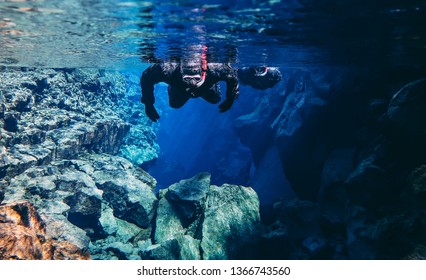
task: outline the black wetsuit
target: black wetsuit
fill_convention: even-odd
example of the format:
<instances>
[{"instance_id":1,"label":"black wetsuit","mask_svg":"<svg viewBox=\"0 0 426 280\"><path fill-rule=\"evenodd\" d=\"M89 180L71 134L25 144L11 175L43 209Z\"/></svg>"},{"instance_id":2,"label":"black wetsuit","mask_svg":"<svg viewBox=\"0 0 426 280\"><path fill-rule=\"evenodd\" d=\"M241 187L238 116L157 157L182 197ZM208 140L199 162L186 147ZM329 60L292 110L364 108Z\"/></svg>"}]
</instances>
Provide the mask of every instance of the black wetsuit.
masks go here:
<instances>
[{"instance_id":1,"label":"black wetsuit","mask_svg":"<svg viewBox=\"0 0 426 280\"><path fill-rule=\"evenodd\" d=\"M282 75L278 68L274 67L260 67L253 66L249 67L245 67L238 69L238 79L242 85L248 85L256 89L264 90L272 87L282 80ZM258 69L262 69L261 73L258 72Z\"/></svg>"},{"instance_id":2,"label":"black wetsuit","mask_svg":"<svg viewBox=\"0 0 426 280\"><path fill-rule=\"evenodd\" d=\"M221 94L218 82L225 81L227 86L225 101L219 106L221 112L227 111L232 105L234 101L239 95L238 86L238 80L234 69L229 64L217 63L208 63L205 73L205 79L203 84L196 88L190 88L183 80L179 63L159 63L151 66L143 72L140 82L141 83L142 95L141 101L145 104L145 109L148 116L151 120L156 121L159 117L154 107L155 100L154 93L154 85L160 82L164 82L169 85L168 89L169 101L170 106L174 108L180 108L191 98L201 97L211 103L216 104L221 100Z\"/></svg>"}]
</instances>

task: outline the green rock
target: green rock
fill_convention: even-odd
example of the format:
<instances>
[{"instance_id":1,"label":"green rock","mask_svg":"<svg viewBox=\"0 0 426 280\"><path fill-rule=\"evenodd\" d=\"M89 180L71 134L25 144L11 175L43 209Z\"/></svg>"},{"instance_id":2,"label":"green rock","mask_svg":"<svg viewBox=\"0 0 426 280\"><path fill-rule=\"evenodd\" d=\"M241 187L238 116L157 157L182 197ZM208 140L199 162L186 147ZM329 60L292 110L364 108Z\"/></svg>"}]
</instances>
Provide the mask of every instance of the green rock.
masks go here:
<instances>
[{"instance_id":1,"label":"green rock","mask_svg":"<svg viewBox=\"0 0 426 280\"><path fill-rule=\"evenodd\" d=\"M224 184L220 187L212 185L207 197L202 230L203 235L201 244L201 248L203 252L203 259L228 259L239 258L239 248L245 244L251 242L258 232L260 225L259 202L256 192L251 188L240 186Z\"/></svg>"}]
</instances>

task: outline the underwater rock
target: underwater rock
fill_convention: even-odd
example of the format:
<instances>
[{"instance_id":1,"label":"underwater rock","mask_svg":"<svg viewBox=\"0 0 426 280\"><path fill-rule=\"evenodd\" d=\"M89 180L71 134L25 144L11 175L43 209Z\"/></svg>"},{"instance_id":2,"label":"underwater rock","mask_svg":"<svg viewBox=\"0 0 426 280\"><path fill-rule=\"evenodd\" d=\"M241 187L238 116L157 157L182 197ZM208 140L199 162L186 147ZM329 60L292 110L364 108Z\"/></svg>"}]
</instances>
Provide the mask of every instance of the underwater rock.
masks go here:
<instances>
[{"instance_id":1,"label":"underwater rock","mask_svg":"<svg viewBox=\"0 0 426 280\"><path fill-rule=\"evenodd\" d=\"M411 84L392 97L392 88L396 88L395 82L380 82L387 75L371 75L370 70L363 73L349 71L352 73L331 73L324 75L302 71L286 73L286 89L272 90L274 96L263 95L253 98L258 106L253 112L239 117L234 125L241 142L249 148L253 156L251 169L255 174L251 181L261 200L271 202L275 201L275 197L265 199L258 186L271 189L269 182L277 183L277 188L291 187L302 200L291 203L284 198L266 213L269 223L259 241L253 243L253 250L258 253L255 258L300 259L316 259L321 258L350 259L404 258L423 247L425 227L425 199L423 167L425 163L424 128L424 115L422 93L423 79ZM185 250L181 237L187 237L195 248L204 242L204 232L200 228L206 221L198 217L187 227L173 205L161 191L154 244L151 250L163 258L182 258L183 252L195 252ZM177 173L172 167L171 175ZM228 167L230 161L224 161ZM205 258L204 252L199 256Z\"/></svg>"},{"instance_id":2,"label":"underwater rock","mask_svg":"<svg viewBox=\"0 0 426 280\"><path fill-rule=\"evenodd\" d=\"M12 92L8 92L6 95L6 101L9 105L10 103L9 110L13 110L19 112L30 111L35 102L35 100L30 90L26 89L23 89Z\"/></svg>"},{"instance_id":3,"label":"underwater rock","mask_svg":"<svg viewBox=\"0 0 426 280\"><path fill-rule=\"evenodd\" d=\"M1 122L4 116L5 111L7 110L5 102L5 98L2 91L0 91L0 120Z\"/></svg>"},{"instance_id":4,"label":"underwater rock","mask_svg":"<svg viewBox=\"0 0 426 280\"><path fill-rule=\"evenodd\" d=\"M0 126L3 127L4 125L4 119L3 121L5 110L6 112L6 106L0 98L0 100Z\"/></svg>"},{"instance_id":5,"label":"underwater rock","mask_svg":"<svg viewBox=\"0 0 426 280\"><path fill-rule=\"evenodd\" d=\"M327 188L335 184L341 184L345 182L354 168L355 154L356 151L355 148L338 148L331 152L324 164L321 176L321 184L323 188Z\"/></svg>"},{"instance_id":6,"label":"underwater rock","mask_svg":"<svg viewBox=\"0 0 426 280\"><path fill-rule=\"evenodd\" d=\"M154 239L156 244L162 247L157 246L151 249L163 251L168 248L163 254L165 259L167 255L176 256L176 259L201 259L200 244L201 237L200 234L200 227L202 222L206 192L210 186L210 174L203 173L186 180L183 180L171 186L174 193L171 196L173 200L169 201L168 196L169 189L160 190L160 198L156 215ZM195 186L194 191L188 190L186 191L181 188L185 186ZM186 205L185 200L179 199L179 196L184 199L187 192L190 203ZM185 213L185 209L190 215L190 221ZM177 194L175 193L183 190L183 194ZM197 186L197 177L201 180ZM144 252L144 254L153 254L148 252ZM179 202L183 202L181 206Z\"/></svg>"},{"instance_id":7,"label":"underwater rock","mask_svg":"<svg viewBox=\"0 0 426 280\"><path fill-rule=\"evenodd\" d=\"M426 260L426 246L422 245L419 245L413 249L414 250L403 259L407 260Z\"/></svg>"},{"instance_id":8,"label":"underwater rock","mask_svg":"<svg viewBox=\"0 0 426 280\"><path fill-rule=\"evenodd\" d=\"M386 93L372 94L378 89L370 82L367 86L347 83L342 87L338 74L321 75L300 71L285 73L286 85L250 100L256 110L237 119L232 137L225 137L207 127L202 127L202 139L193 138L202 151L189 160L202 170L214 170L213 180L226 182L234 177L246 179L253 174L251 184L258 194L250 188L234 185L215 186L209 174L203 173L174 184L176 174L188 172L167 159L161 165L170 169L170 187L154 195L155 179L138 167L147 167L157 160L159 153L155 129L145 116L140 100L139 81L113 72L86 69L76 70L29 69L16 71L6 68L0 75L0 201L10 204L24 200L36 207L45 231L42 235L64 244L72 244L77 252L89 252L93 259L285 259L338 259L421 258L424 250L426 226L425 209L424 114L422 110L424 79L409 84L392 97ZM267 225L262 228L259 216L259 199L267 203ZM35 244L40 255L40 236L24 233L35 239L24 239ZM212 153L221 154L221 160L213 163L204 160ZM225 129L232 128L228 118L222 118L220 122ZM266 196L275 188L282 197ZM51 258L75 258L64 253ZM304 200L288 201L296 196L292 192ZM236 149L242 142L249 148ZM210 145L211 139L216 139L214 148Z\"/></svg>"},{"instance_id":9,"label":"underwater rock","mask_svg":"<svg viewBox=\"0 0 426 280\"><path fill-rule=\"evenodd\" d=\"M68 211L67 218L71 223L86 231L87 235L92 238L101 238L106 236L99 222L101 215L101 205L102 201L94 195L89 195L81 191L77 192L64 198L63 202L67 204L70 208Z\"/></svg>"},{"instance_id":10,"label":"underwater rock","mask_svg":"<svg viewBox=\"0 0 426 280\"><path fill-rule=\"evenodd\" d=\"M187 180L182 180L166 189L160 191L160 198L157 211L156 218L154 239L156 244L160 244L161 248L155 247L155 250L159 250L163 251L168 248L169 253L163 256L164 259L168 255L176 256L176 259L201 259L200 246L201 237L200 232L204 209L204 205L207 193L210 186L210 174L206 173L201 173ZM143 254L151 254L148 251Z\"/></svg>"},{"instance_id":11,"label":"underwater rock","mask_svg":"<svg viewBox=\"0 0 426 280\"><path fill-rule=\"evenodd\" d=\"M259 232L260 226L259 201L257 195L253 189L241 186L223 184L221 187L215 186L211 186L206 201L206 207L202 229L202 236L201 247L203 259L240 259L245 257L239 254L242 247L250 245L255 239Z\"/></svg>"},{"instance_id":12,"label":"underwater rock","mask_svg":"<svg viewBox=\"0 0 426 280\"><path fill-rule=\"evenodd\" d=\"M389 104L387 112L388 117L396 128L407 135L407 137L425 136L426 120L426 114L424 109L426 104L426 78L425 78L409 83L399 90L393 97Z\"/></svg>"},{"instance_id":13,"label":"underwater rock","mask_svg":"<svg viewBox=\"0 0 426 280\"><path fill-rule=\"evenodd\" d=\"M19 113L13 112L6 112L4 115L4 120L3 129L9 132L17 132L18 130L18 121L20 116Z\"/></svg>"},{"instance_id":14,"label":"underwater rock","mask_svg":"<svg viewBox=\"0 0 426 280\"><path fill-rule=\"evenodd\" d=\"M301 240L305 239L309 236L318 235L320 234L320 220L321 214L319 210L319 205L310 201L296 200L291 201L278 203L275 206L276 214L279 220L287 226L289 235L292 239Z\"/></svg>"},{"instance_id":15,"label":"underwater rock","mask_svg":"<svg viewBox=\"0 0 426 280\"><path fill-rule=\"evenodd\" d=\"M176 239L176 236L185 235L186 229L183 225L178 215L174 209L171 203L165 198L163 194L159 201L158 205L156 218L155 225L154 240L156 244L161 244L167 241L167 240Z\"/></svg>"},{"instance_id":16,"label":"underwater rock","mask_svg":"<svg viewBox=\"0 0 426 280\"><path fill-rule=\"evenodd\" d=\"M164 240L162 243L153 245L141 251L141 255L142 259L161 260L200 260L201 258L200 251L199 247L200 241L188 235L179 234L174 237L170 239Z\"/></svg>"},{"instance_id":17,"label":"underwater rock","mask_svg":"<svg viewBox=\"0 0 426 280\"><path fill-rule=\"evenodd\" d=\"M98 188L102 191L102 198L113 210L114 216L127 221L145 229L150 228L150 222L154 215L157 199L152 191L155 184L155 179L145 180L150 176L139 168L135 168L126 160L122 158L110 158L106 157L101 159L96 162L96 168L92 175ZM143 182L139 179L145 177Z\"/></svg>"},{"instance_id":18,"label":"underwater rock","mask_svg":"<svg viewBox=\"0 0 426 280\"><path fill-rule=\"evenodd\" d=\"M5 260L17 259L22 260L80 260L89 259L90 256L87 250L82 250L70 242L64 241L60 241L55 238L48 235L45 229L46 225L37 212L34 206L28 202L24 201L20 201L7 204L0 205L0 259Z\"/></svg>"},{"instance_id":19,"label":"underwater rock","mask_svg":"<svg viewBox=\"0 0 426 280\"><path fill-rule=\"evenodd\" d=\"M152 163L156 161L160 153L160 148L157 142L157 137L151 122L147 117L144 111L144 106L140 101L140 76L133 73L123 73L123 77L120 79L113 75L108 80L114 81L114 84L110 87L115 88L119 87L124 95L123 97L117 97L118 107L119 113L122 119L131 124L130 129L123 140L124 142L121 147L119 155L124 157L132 162L135 166L148 167Z\"/></svg>"},{"instance_id":20,"label":"underwater rock","mask_svg":"<svg viewBox=\"0 0 426 280\"><path fill-rule=\"evenodd\" d=\"M136 239L140 241L149 239L151 229L150 227L157 201L153 191L155 180L138 168L134 168L130 162L125 159L105 154L87 154L76 160L66 160L54 161L47 165L31 167L19 175L13 177L4 192L4 203L12 202L24 199L30 202L36 206L46 225L46 230L51 236L60 240L72 242L82 250L89 248L89 243L104 240L97 243L101 248L93 249L100 258L109 252L103 251L109 248L109 244L119 242L126 244L132 244L128 241ZM126 258L131 258L126 252L122 252ZM132 258L138 254L132 250ZM133 227L132 234L126 233Z\"/></svg>"},{"instance_id":21,"label":"underwater rock","mask_svg":"<svg viewBox=\"0 0 426 280\"><path fill-rule=\"evenodd\" d=\"M249 147L253 156L253 160L257 173L269 173L269 170L257 170L261 165L265 166L266 157L270 154L273 149L278 149L280 163L282 171L276 167L275 172L281 172L277 177L283 178L282 182L289 181L291 187L296 194L303 199L315 200L318 192L322 164L326 157L327 153L323 148L327 146L328 137L326 129L329 124L322 121L327 115L337 95L338 86L342 74L336 69L329 68L325 69L288 71L284 73L284 87L279 87L272 89L272 94L264 95L259 98L258 105L252 113L241 116L235 121L235 127L241 142ZM284 188L289 184L283 183ZM301 172L306 175L300 177Z\"/></svg>"},{"instance_id":22,"label":"underwater rock","mask_svg":"<svg viewBox=\"0 0 426 280\"><path fill-rule=\"evenodd\" d=\"M4 198L4 193L5 183L1 181L0 182L0 202L1 204Z\"/></svg>"},{"instance_id":23,"label":"underwater rock","mask_svg":"<svg viewBox=\"0 0 426 280\"><path fill-rule=\"evenodd\" d=\"M133 83L127 84L123 76L116 72L103 71L95 69L10 69L0 72L0 102L0 171L1 199L8 203L24 199L35 205L40 213L48 234L59 240L73 243L80 249L93 251L96 259L140 259L139 252L150 245L151 223L156 207L157 200L153 192L156 183L155 179L141 169L133 167L131 163L125 159L101 153L118 154L122 146L131 147L141 144L143 149L157 151L155 136L145 115L134 118L135 112L143 112L143 106L126 95L127 91L140 94L139 84ZM143 134L151 138L136 139L139 135L133 134L133 138L126 137L131 127L130 120L132 125L143 129ZM151 152L148 160L154 160L158 152ZM140 161L130 156L130 160Z\"/></svg>"},{"instance_id":24,"label":"underwater rock","mask_svg":"<svg viewBox=\"0 0 426 280\"><path fill-rule=\"evenodd\" d=\"M181 259L179 254L180 250L180 247L177 240L175 239L171 239L166 241L161 244L158 244L150 246L145 250L141 252L142 258L142 259L153 260L177 260Z\"/></svg>"},{"instance_id":25,"label":"underwater rock","mask_svg":"<svg viewBox=\"0 0 426 280\"><path fill-rule=\"evenodd\" d=\"M131 161L134 165L139 166L143 166L147 164L154 161L158 158L160 149L156 141L156 136L150 127L144 125L138 124L131 126L129 131L124 139L124 144L120 147L119 155L126 158Z\"/></svg>"},{"instance_id":26,"label":"underwater rock","mask_svg":"<svg viewBox=\"0 0 426 280\"><path fill-rule=\"evenodd\" d=\"M181 259L196 260L201 259L200 251L199 247L200 243L199 239L194 238L195 234L192 228L197 229L201 217L188 228L184 227L179 215L175 209L169 201L163 197L159 201L155 226L154 240L156 245L142 252L143 256L149 259L154 259L154 255L157 255L159 259Z\"/></svg>"},{"instance_id":27,"label":"underwater rock","mask_svg":"<svg viewBox=\"0 0 426 280\"><path fill-rule=\"evenodd\" d=\"M117 73L97 70L84 69L64 70L42 69L28 69L24 71L9 69L0 74L0 79L5 82L0 85L2 96L0 128L1 136L0 143L6 147L5 155L10 160L0 168L5 171L5 176L11 177L23 172L27 168L54 160L78 158L79 154L89 151L117 154L124 143L130 141L128 145L132 145L131 138L125 138L130 129L129 123L135 111L143 111L142 105L136 104L125 96L126 89L124 77ZM29 145L27 151L35 151L39 149L33 146L38 145L50 150L44 160L38 160L23 164L14 158L22 158L22 153L15 155L13 151L14 145ZM145 125L146 136L153 131L146 123L148 119L143 115L134 122ZM158 149L153 141L146 141L144 148ZM157 153L152 153L149 160L153 160Z\"/></svg>"},{"instance_id":28,"label":"underwater rock","mask_svg":"<svg viewBox=\"0 0 426 280\"><path fill-rule=\"evenodd\" d=\"M93 259L113 260L118 259L126 260L137 259L141 259L140 252L147 250L152 244L149 237L151 232L150 230L144 230L133 224L125 221L118 218L114 217L111 209L106 209L102 214L100 221L104 229L109 234L106 238L94 240L90 243L89 248Z\"/></svg>"},{"instance_id":29,"label":"underwater rock","mask_svg":"<svg viewBox=\"0 0 426 280\"><path fill-rule=\"evenodd\" d=\"M259 258L286 259L310 259L325 258L324 253L325 249L330 246L331 241L324 237L320 207L317 203L295 199L290 201L281 201L274 203L272 212L273 222L269 225L263 228L263 234L254 247L259 254Z\"/></svg>"},{"instance_id":30,"label":"underwater rock","mask_svg":"<svg viewBox=\"0 0 426 280\"><path fill-rule=\"evenodd\" d=\"M326 245L326 241L322 238L317 236L310 236L305 239L302 242L303 247L304 247L308 250L311 255L315 256L319 254L324 249Z\"/></svg>"},{"instance_id":31,"label":"underwater rock","mask_svg":"<svg viewBox=\"0 0 426 280\"><path fill-rule=\"evenodd\" d=\"M210 174L201 173L191 178L180 182L166 189L160 191L160 199L158 207L155 229L155 247L143 253L151 258L153 254L161 254L161 258L194 259L239 259L244 258L244 247L254 240L260 229L259 199L253 189L241 186L231 185L215 186L210 184Z\"/></svg>"},{"instance_id":32,"label":"underwater rock","mask_svg":"<svg viewBox=\"0 0 426 280\"><path fill-rule=\"evenodd\" d=\"M170 186L165 194L165 198L176 208L178 213L182 219L183 226L189 224L197 217L199 217L204 209L203 208L207 193L209 189L210 185L211 175L208 173L201 173L191 178L186 180L182 180L179 182Z\"/></svg>"},{"instance_id":33,"label":"underwater rock","mask_svg":"<svg viewBox=\"0 0 426 280\"><path fill-rule=\"evenodd\" d=\"M264 152L273 141L273 132L270 126L273 120L273 111L270 105L269 98L266 96L261 98L255 110L249 114L243 115L239 117L235 120L234 126L242 143L248 147L249 147L253 155L253 160L256 165Z\"/></svg>"},{"instance_id":34,"label":"underwater rock","mask_svg":"<svg viewBox=\"0 0 426 280\"><path fill-rule=\"evenodd\" d=\"M351 201L356 204L367 207L378 207L382 202L386 203L390 196L398 196L399 193L402 186L398 184L397 177L403 169L405 167L396 165L397 155L393 154L388 139L373 139L371 145L372 147L364 151L365 155L359 158L354 168L345 182L345 186L350 196Z\"/></svg>"},{"instance_id":35,"label":"underwater rock","mask_svg":"<svg viewBox=\"0 0 426 280\"><path fill-rule=\"evenodd\" d=\"M421 197L425 197L426 199L426 165L423 165L413 170L409 176L408 179L410 191L413 195L420 198Z\"/></svg>"},{"instance_id":36,"label":"underwater rock","mask_svg":"<svg viewBox=\"0 0 426 280\"><path fill-rule=\"evenodd\" d=\"M345 208L349 202L350 197L347 191L346 181L355 168L354 163L356 162L355 158L356 152L356 148L337 148L331 152L325 162L321 175L321 186L318 197L318 201L322 206L322 212L325 219L326 219L330 226L336 226L341 224L344 220Z\"/></svg>"},{"instance_id":37,"label":"underwater rock","mask_svg":"<svg viewBox=\"0 0 426 280\"><path fill-rule=\"evenodd\" d=\"M419 220L419 216L411 214L406 211L394 214L389 213L388 215L380 217L376 217L364 208L358 206L354 206L348 209L349 218L347 225L347 253L349 259L403 259L410 255L416 246L424 244L424 237L418 235L419 225L425 222Z\"/></svg>"},{"instance_id":38,"label":"underwater rock","mask_svg":"<svg viewBox=\"0 0 426 280\"><path fill-rule=\"evenodd\" d=\"M86 151L93 151L101 153L106 153L117 154L122 143L124 136L129 130L129 125L119 120L100 120L92 125L85 123L78 123L65 128L56 129L47 133L47 136L53 140L57 147L55 157L59 159L69 159L76 158L79 153Z\"/></svg>"},{"instance_id":39,"label":"underwater rock","mask_svg":"<svg viewBox=\"0 0 426 280\"><path fill-rule=\"evenodd\" d=\"M325 158L323 150L327 135L324 132L324 126L321 122L330 106L330 100L334 94L323 89L329 88L335 77L330 80L327 76L323 80L311 78L315 75L304 72L297 72L292 75L287 85L287 93L286 98L282 105L281 110L272 123L272 127L274 131L275 139L280 155L284 172L294 191L301 199L305 199L314 200L319 190L319 180L322 162ZM300 176L300 172L304 172L305 176Z\"/></svg>"},{"instance_id":40,"label":"underwater rock","mask_svg":"<svg viewBox=\"0 0 426 280\"><path fill-rule=\"evenodd\" d=\"M250 177L248 181L258 193L262 204L270 204L274 199L267 194L275 192L271 190L278 190L277 196L288 192L292 193L294 190L289 190L287 181L282 163L272 165L271 162L281 161L281 157L278 153L278 158L275 157L275 153L278 152L272 125L275 119L281 111L282 104L286 98L286 93L282 88L278 87L273 89L271 94L260 97L255 108L251 113L243 115L237 118L234 125L236 131L242 144L246 145L250 150L252 164L249 167L249 171L254 173L254 175L249 173Z\"/></svg>"}]
</instances>

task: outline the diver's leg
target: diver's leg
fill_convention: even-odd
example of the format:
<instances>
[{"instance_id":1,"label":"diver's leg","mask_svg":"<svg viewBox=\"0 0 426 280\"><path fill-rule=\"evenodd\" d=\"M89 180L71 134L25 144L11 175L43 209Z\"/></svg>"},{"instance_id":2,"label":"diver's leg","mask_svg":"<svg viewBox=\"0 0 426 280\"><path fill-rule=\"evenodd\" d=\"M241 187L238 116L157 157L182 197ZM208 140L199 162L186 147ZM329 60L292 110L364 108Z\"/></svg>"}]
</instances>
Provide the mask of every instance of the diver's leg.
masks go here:
<instances>
[{"instance_id":1,"label":"diver's leg","mask_svg":"<svg viewBox=\"0 0 426 280\"><path fill-rule=\"evenodd\" d=\"M221 98L221 94L220 87L218 83L217 83L213 85L207 93L202 95L201 97L207 101L213 104L216 104L220 102Z\"/></svg>"},{"instance_id":2,"label":"diver's leg","mask_svg":"<svg viewBox=\"0 0 426 280\"><path fill-rule=\"evenodd\" d=\"M181 108L189 99L191 97L182 90L181 91L176 89L176 88L170 86L168 87L169 105L173 108Z\"/></svg>"}]
</instances>

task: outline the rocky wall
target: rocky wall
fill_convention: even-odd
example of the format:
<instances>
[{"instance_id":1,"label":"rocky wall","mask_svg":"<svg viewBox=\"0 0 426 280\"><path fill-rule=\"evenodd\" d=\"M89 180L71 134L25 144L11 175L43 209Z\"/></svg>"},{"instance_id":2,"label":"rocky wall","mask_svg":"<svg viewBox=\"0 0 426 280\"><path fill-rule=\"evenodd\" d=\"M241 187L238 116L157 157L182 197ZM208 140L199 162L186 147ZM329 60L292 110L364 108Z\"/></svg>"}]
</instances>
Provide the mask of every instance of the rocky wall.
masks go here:
<instances>
[{"instance_id":1,"label":"rocky wall","mask_svg":"<svg viewBox=\"0 0 426 280\"><path fill-rule=\"evenodd\" d=\"M268 177L270 167L264 168L262 162L271 157L270 149L278 150L274 158L278 161L286 181L280 180L255 188L259 192L267 192L279 184L283 190L291 188L297 196L295 200L290 196L272 199L269 206L264 206L264 219L270 225L261 239L259 256L296 259L340 258L357 259L385 259L424 258L425 226L423 196L415 191L423 188L421 171L426 161L426 152L424 144L426 139L425 110L426 101L425 79L405 76L401 79L389 79L397 74L389 72L374 73L364 69L335 69L334 68L283 71L285 83L284 91L273 96L265 96L255 111L239 118L235 127L243 143L250 147L254 156L258 173ZM256 135L264 135L263 139L252 137L250 131L256 131ZM271 255L266 251L280 248ZM264 145L259 145L254 141L262 141Z\"/></svg>"}]
</instances>

